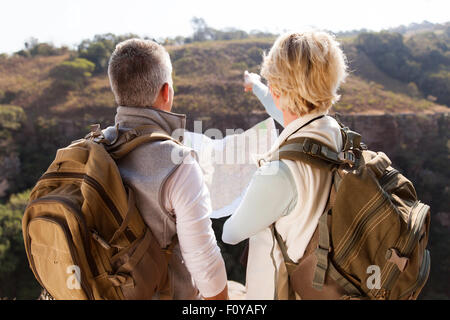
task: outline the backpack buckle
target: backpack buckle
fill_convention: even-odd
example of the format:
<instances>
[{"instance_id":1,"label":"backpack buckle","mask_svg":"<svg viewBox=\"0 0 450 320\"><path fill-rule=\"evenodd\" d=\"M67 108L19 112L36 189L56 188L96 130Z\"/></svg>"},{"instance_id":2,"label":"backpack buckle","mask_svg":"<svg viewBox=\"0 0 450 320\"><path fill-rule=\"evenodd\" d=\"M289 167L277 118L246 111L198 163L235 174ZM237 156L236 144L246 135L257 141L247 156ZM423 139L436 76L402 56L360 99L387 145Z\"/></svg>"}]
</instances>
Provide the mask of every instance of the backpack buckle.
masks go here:
<instances>
[{"instance_id":1,"label":"backpack buckle","mask_svg":"<svg viewBox=\"0 0 450 320\"><path fill-rule=\"evenodd\" d=\"M104 138L104 136L100 126L100 124L94 124L90 126L91 131L85 136L85 140L86 139L94 140L95 142L99 142L103 140Z\"/></svg>"},{"instance_id":2,"label":"backpack buckle","mask_svg":"<svg viewBox=\"0 0 450 320\"><path fill-rule=\"evenodd\" d=\"M321 146L315 143L308 139L304 141L303 146L302 148L304 153L315 156L321 154Z\"/></svg>"},{"instance_id":3,"label":"backpack buckle","mask_svg":"<svg viewBox=\"0 0 450 320\"><path fill-rule=\"evenodd\" d=\"M312 144L310 140L308 139L306 139L303 144L303 148L302 146L303 152L304 152L308 154L311 152Z\"/></svg>"},{"instance_id":4,"label":"backpack buckle","mask_svg":"<svg viewBox=\"0 0 450 320\"><path fill-rule=\"evenodd\" d=\"M139 135L135 129L131 129L133 130L126 131L124 134L126 141L128 142L134 139Z\"/></svg>"},{"instance_id":5,"label":"backpack buckle","mask_svg":"<svg viewBox=\"0 0 450 320\"><path fill-rule=\"evenodd\" d=\"M327 255L331 252L331 248L324 248L319 245L318 246L315 250L315 251L316 254L320 254L324 256L329 256Z\"/></svg>"},{"instance_id":6,"label":"backpack buckle","mask_svg":"<svg viewBox=\"0 0 450 320\"><path fill-rule=\"evenodd\" d=\"M351 166L353 166L355 163L356 158L354 154L350 151L346 151L344 152L340 152L338 155L338 159L342 162Z\"/></svg>"},{"instance_id":7,"label":"backpack buckle","mask_svg":"<svg viewBox=\"0 0 450 320\"><path fill-rule=\"evenodd\" d=\"M318 155L319 154L321 150L320 146L316 144L312 144L311 150L310 153L314 155Z\"/></svg>"},{"instance_id":8,"label":"backpack buckle","mask_svg":"<svg viewBox=\"0 0 450 320\"><path fill-rule=\"evenodd\" d=\"M111 282L114 287L125 287L134 288L135 284L134 280L132 276L126 273L120 272L113 274L109 274L107 275L107 279Z\"/></svg>"},{"instance_id":9,"label":"backpack buckle","mask_svg":"<svg viewBox=\"0 0 450 320\"><path fill-rule=\"evenodd\" d=\"M405 257L401 256L397 250L393 248L391 248L387 250L386 255L386 259L387 261L395 264L398 268L400 272L403 272L407 266L409 261L409 259Z\"/></svg>"}]
</instances>

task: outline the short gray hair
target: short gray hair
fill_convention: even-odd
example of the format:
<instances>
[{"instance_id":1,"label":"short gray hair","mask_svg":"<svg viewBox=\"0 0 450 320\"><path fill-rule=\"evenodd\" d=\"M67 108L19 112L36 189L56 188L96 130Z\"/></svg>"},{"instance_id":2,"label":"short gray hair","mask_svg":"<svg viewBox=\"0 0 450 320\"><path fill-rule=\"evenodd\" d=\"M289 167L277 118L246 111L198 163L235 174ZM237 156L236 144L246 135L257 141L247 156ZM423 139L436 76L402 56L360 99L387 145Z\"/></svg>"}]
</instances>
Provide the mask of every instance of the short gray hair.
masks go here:
<instances>
[{"instance_id":1,"label":"short gray hair","mask_svg":"<svg viewBox=\"0 0 450 320\"><path fill-rule=\"evenodd\" d=\"M108 74L111 86L116 101L120 106L141 107L145 107L152 106L156 99L160 90L164 83L172 83L172 67L169 55L162 46L151 40L129 39L118 44L113 52L109 61Z\"/></svg>"}]
</instances>

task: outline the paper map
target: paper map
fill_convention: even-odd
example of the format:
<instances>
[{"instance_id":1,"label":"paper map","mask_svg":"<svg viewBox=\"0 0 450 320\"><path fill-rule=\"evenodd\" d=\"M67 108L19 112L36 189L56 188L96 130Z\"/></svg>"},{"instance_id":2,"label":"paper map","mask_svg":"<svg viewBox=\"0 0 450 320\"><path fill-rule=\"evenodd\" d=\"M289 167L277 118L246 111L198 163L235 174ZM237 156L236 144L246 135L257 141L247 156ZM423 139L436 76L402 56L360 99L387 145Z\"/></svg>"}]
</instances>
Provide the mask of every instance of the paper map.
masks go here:
<instances>
[{"instance_id":1,"label":"paper map","mask_svg":"<svg viewBox=\"0 0 450 320\"><path fill-rule=\"evenodd\" d=\"M184 144L196 151L199 157L199 163L204 173L206 183L210 191L212 208L212 213L211 218L219 218L231 215L237 208L254 173L257 169L256 162L258 155L262 155L268 151L277 138L277 131L273 118L268 118L249 129L243 132L228 135L221 139L212 139L206 135L192 132L186 131L184 135Z\"/></svg>"}]
</instances>

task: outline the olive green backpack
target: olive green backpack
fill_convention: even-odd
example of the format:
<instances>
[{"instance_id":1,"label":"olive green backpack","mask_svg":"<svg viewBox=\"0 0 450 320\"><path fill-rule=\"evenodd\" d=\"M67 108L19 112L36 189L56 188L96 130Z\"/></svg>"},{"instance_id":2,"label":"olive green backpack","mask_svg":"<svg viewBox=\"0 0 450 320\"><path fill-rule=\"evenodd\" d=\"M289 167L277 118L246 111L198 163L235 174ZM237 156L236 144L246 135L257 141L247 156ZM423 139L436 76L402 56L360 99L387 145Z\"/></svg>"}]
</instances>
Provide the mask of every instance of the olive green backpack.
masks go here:
<instances>
[{"instance_id":1,"label":"olive green backpack","mask_svg":"<svg viewBox=\"0 0 450 320\"><path fill-rule=\"evenodd\" d=\"M55 159L33 189L22 222L23 235L27 256L34 275L44 289L55 299L152 299L156 294L161 299L170 299L172 294L170 281L167 271L172 249L176 242L176 238L169 247L162 249L136 209L133 188L124 185L115 161L125 156L142 143L147 143L169 139L180 143L153 126L143 126L120 134L118 127L115 141L107 141L97 126L85 139L77 140L67 147L58 150Z\"/></svg>"},{"instance_id":2,"label":"olive green backpack","mask_svg":"<svg viewBox=\"0 0 450 320\"><path fill-rule=\"evenodd\" d=\"M341 125L344 147L342 152L336 153L327 146L309 138L295 138L287 140L280 147L278 157L273 158L302 161L332 172L333 180L327 207L320 219L316 230L301 259L296 264L288 257L286 247L281 237L273 226L272 230L284 257L289 277L290 299L416 299L428 279L430 268L430 254L426 247L428 241L430 218L430 207L420 202L412 183L397 170L392 167L389 159L383 152L370 152L362 142L359 134Z\"/></svg>"}]
</instances>

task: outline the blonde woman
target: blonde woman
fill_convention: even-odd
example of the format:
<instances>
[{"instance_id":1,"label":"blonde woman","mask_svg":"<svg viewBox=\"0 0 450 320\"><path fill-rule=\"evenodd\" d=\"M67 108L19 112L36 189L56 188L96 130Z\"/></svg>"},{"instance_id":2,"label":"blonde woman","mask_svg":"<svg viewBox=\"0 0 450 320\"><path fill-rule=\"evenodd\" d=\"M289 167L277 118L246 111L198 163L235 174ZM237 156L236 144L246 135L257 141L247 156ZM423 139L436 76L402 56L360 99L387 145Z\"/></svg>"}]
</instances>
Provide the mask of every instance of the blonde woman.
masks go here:
<instances>
[{"instance_id":1,"label":"blonde woman","mask_svg":"<svg viewBox=\"0 0 450 320\"><path fill-rule=\"evenodd\" d=\"M287 275L282 255L269 227L275 223L276 229L286 245L289 258L295 262L300 260L317 227L319 218L325 209L332 180L330 172L301 162L287 160L264 162L256 172L238 209L225 223L222 238L225 243L236 244L250 237L246 277L247 299L288 299ZM283 34L275 42L269 53L264 57L261 74L268 82L268 88L263 85L256 74L246 74L246 91L252 90L262 101L270 115L283 125L284 129L269 153L263 159L268 159L284 141L299 137L310 137L325 144L335 151L342 150L342 139L338 123L331 117L326 114L339 97L337 90L346 76L346 59L338 44L332 36L324 32L304 32Z\"/></svg>"}]
</instances>

